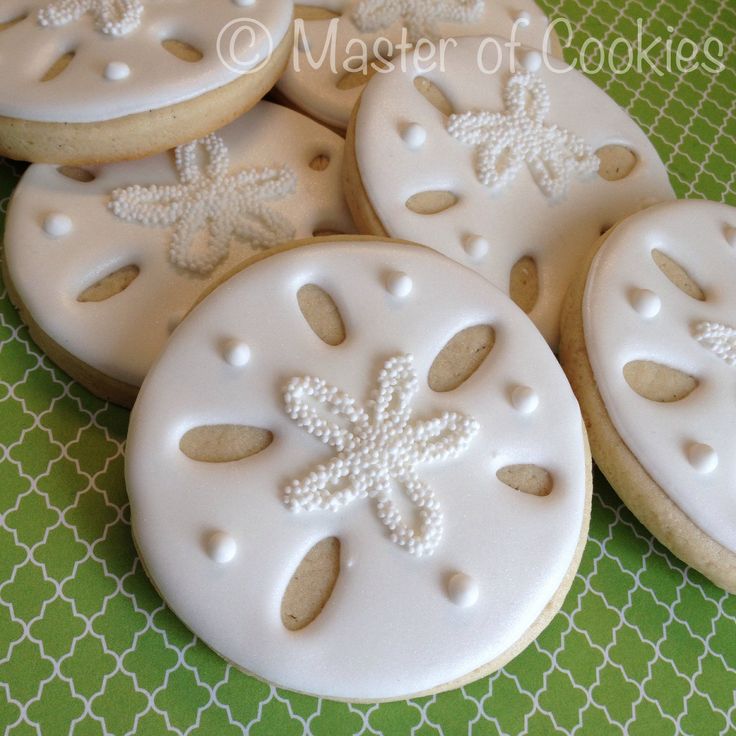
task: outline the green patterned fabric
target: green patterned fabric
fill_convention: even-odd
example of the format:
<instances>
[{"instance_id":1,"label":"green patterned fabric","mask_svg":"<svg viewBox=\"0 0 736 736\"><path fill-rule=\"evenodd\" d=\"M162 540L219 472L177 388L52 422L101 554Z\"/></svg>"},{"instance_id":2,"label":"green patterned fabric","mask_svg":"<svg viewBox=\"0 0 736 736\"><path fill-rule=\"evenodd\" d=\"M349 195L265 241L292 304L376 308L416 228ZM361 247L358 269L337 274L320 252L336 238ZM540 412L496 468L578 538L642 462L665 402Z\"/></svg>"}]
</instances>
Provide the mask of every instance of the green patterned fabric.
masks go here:
<instances>
[{"instance_id":1,"label":"green patterned fabric","mask_svg":"<svg viewBox=\"0 0 736 736\"><path fill-rule=\"evenodd\" d=\"M0 732L9 735L250 734L254 736L428 735L567 734L654 736L679 733L706 736L736 732L736 601L676 560L637 523L601 477L597 475L590 538L581 567L563 610L538 640L502 671L455 692L394 704L350 706L281 691L237 672L203 645L168 611L145 577L132 545L123 472L123 453L128 413L94 399L60 372L34 346L0 286ZM726 68L718 75L697 71L659 76L649 68L618 75L604 70L591 76L642 124L666 162L678 195L736 202L736 48L736 6L732 0L564 0L558 4L545 3L551 15L570 19L577 49L592 35L609 47L618 35L636 39L636 18L644 19L644 39L688 37L700 45L711 35L724 42ZM21 165L0 160L0 213L4 213ZM663 59L664 46L652 58Z\"/></svg>"}]
</instances>

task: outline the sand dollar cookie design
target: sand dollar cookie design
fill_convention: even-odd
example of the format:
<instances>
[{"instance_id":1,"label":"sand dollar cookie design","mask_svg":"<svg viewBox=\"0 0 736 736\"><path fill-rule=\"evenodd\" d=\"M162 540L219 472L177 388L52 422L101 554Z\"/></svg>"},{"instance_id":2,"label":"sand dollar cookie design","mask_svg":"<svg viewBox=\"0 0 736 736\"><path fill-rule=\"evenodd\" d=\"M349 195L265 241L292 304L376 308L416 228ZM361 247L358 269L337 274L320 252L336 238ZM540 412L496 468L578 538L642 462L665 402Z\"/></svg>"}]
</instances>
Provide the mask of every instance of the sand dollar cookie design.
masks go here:
<instances>
[{"instance_id":1,"label":"sand dollar cookie design","mask_svg":"<svg viewBox=\"0 0 736 736\"><path fill-rule=\"evenodd\" d=\"M278 83L278 91L301 110L332 127L342 130L347 128L351 112L366 82L378 70L385 70L391 60L400 65L402 52L397 46L402 43L415 44L422 38L437 44L443 38L495 35L511 38L526 46L543 49L560 58L562 53L557 37L543 13L532 0L511 1L503 0L424 0L420 2L398 2L378 0L303 0L296 7L297 18L295 56ZM318 63L326 49L328 53L322 63Z\"/></svg>"},{"instance_id":2,"label":"sand dollar cookie design","mask_svg":"<svg viewBox=\"0 0 736 736\"><path fill-rule=\"evenodd\" d=\"M47 163L89 164L132 159L156 153L206 135L230 122L262 98L280 74L291 51L292 0L207 0L4 0L0 13L0 153L12 158Z\"/></svg>"},{"instance_id":3,"label":"sand dollar cookie design","mask_svg":"<svg viewBox=\"0 0 736 736\"><path fill-rule=\"evenodd\" d=\"M5 236L5 280L35 339L58 364L94 392L119 403L131 404L148 368L173 329L202 294L234 266L276 244L321 233L352 232L353 225L343 199L340 177L344 141L339 136L300 114L265 101L244 116L217 133L167 153L139 161L84 168L35 164L25 172L10 203Z\"/></svg>"},{"instance_id":4,"label":"sand dollar cookie design","mask_svg":"<svg viewBox=\"0 0 736 736\"><path fill-rule=\"evenodd\" d=\"M674 196L662 162L642 131L610 98L575 70L527 49L512 58L507 49L479 39L459 39L457 47L447 50L445 67L423 72L421 64L374 76L367 86L355 112L348 138L346 177L348 201L361 231L414 240L432 247L475 270L508 293L527 312L553 347L557 346L559 315L564 294L585 252L610 225L646 204Z\"/></svg>"},{"instance_id":5,"label":"sand dollar cookie design","mask_svg":"<svg viewBox=\"0 0 736 736\"><path fill-rule=\"evenodd\" d=\"M669 549L725 589L736 593L736 458L733 451L736 415L736 209L711 202L685 201L657 206L628 219L612 231L570 292L563 326L562 359L587 417L594 457L626 504Z\"/></svg>"},{"instance_id":6,"label":"sand dollar cookie design","mask_svg":"<svg viewBox=\"0 0 736 736\"><path fill-rule=\"evenodd\" d=\"M250 265L212 292L177 330L145 382L131 418L126 474L136 542L153 582L183 621L215 650L246 671L294 690L345 699L391 699L452 686L497 668L531 641L559 608L576 569L587 529L590 473L587 446L579 409L562 372L544 340L514 304L479 276L426 248L400 243L340 238L291 246Z\"/></svg>"}]
</instances>

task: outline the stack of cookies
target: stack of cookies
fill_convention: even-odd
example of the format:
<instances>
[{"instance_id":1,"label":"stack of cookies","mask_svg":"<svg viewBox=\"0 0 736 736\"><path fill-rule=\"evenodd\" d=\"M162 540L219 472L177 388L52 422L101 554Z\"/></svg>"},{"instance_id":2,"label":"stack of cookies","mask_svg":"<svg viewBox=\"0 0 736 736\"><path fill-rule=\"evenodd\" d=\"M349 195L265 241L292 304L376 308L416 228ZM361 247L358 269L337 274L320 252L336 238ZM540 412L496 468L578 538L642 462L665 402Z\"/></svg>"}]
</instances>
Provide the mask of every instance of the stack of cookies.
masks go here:
<instances>
[{"instance_id":1,"label":"stack of cookies","mask_svg":"<svg viewBox=\"0 0 736 736\"><path fill-rule=\"evenodd\" d=\"M147 573L175 613L214 650L245 671L294 690L347 700L389 700L456 687L499 668L535 638L560 608L574 576L586 541L592 488L591 455L632 511L673 552L727 590L736 592L736 457L732 447L736 405L736 210L711 202L676 202L663 164L642 130L594 84L564 62L548 21L530 0L310 0L295 8L289 0L6 0L0 14L0 153L31 162L11 200L5 235L4 281L33 338L56 363L96 395L132 409L125 470L135 539ZM367 67L350 67L351 42L373 49Z\"/></svg>"}]
</instances>

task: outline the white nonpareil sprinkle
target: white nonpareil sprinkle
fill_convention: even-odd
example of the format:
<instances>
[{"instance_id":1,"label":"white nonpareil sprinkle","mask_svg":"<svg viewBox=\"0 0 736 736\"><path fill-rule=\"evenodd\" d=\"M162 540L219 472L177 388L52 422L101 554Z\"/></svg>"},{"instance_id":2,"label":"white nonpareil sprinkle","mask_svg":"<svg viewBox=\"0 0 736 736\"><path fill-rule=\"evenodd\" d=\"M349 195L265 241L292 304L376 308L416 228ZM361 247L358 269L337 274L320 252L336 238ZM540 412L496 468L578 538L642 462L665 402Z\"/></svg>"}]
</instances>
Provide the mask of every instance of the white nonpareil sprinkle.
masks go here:
<instances>
[{"instance_id":1,"label":"white nonpareil sprinkle","mask_svg":"<svg viewBox=\"0 0 736 736\"><path fill-rule=\"evenodd\" d=\"M139 27L144 8L143 0L55 0L39 10L37 17L40 25L46 27L55 27L65 25L80 18L88 12L94 15L95 28L104 34L118 37L126 34Z\"/></svg>"},{"instance_id":2,"label":"white nonpareil sprinkle","mask_svg":"<svg viewBox=\"0 0 736 736\"><path fill-rule=\"evenodd\" d=\"M411 421L411 402L418 389L418 381L411 355L403 355L388 359L381 371L373 398L363 405L346 393L315 377L293 378L286 387L284 397L287 415L301 428L339 452L324 465L318 465L302 479L293 481L284 489L283 502L291 511L339 510L357 498L373 498L379 520L388 528L391 541L419 557L432 554L441 540L443 529L443 515L434 491L417 477L416 466L455 458L465 451L479 428L477 420L455 412L446 412L432 419ZM418 510L417 529L406 524L391 496L394 487L400 488Z\"/></svg>"},{"instance_id":3,"label":"white nonpareil sprinkle","mask_svg":"<svg viewBox=\"0 0 736 736\"><path fill-rule=\"evenodd\" d=\"M535 182L549 199L558 200L564 197L574 177L586 177L597 173L600 162L590 146L573 133L545 122L550 109L550 98L547 88L540 77L528 71L522 71L511 75L504 89L504 112L474 111L451 115L447 123L447 131L461 143L477 146L476 171L479 181L492 189L499 190L511 183L524 165L528 165Z\"/></svg>"},{"instance_id":4,"label":"white nonpareil sprinkle","mask_svg":"<svg viewBox=\"0 0 736 736\"><path fill-rule=\"evenodd\" d=\"M484 10L485 0L358 0L352 12L352 21L359 30L365 33L372 33L388 28L399 20L407 30L408 40L415 42L421 39L434 40L438 35L438 24L443 22L462 23L471 23L479 20Z\"/></svg>"},{"instance_id":5,"label":"white nonpareil sprinkle","mask_svg":"<svg viewBox=\"0 0 736 736\"><path fill-rule=\"evenodd\" d=\"M234 174L229 174L229 156L224 141L215 133L204 138L176 149L176 164L180 183L173 185L132 186L115 190L111 195L110 210L121 219L151 227L175 227L169 250L171 262L182 268L202 274L210 273L228 254L231 241L236 238L254 248L266 248L293 239L296 230L287 218L266 206L263 202L283 199L296 190L296 174L288 167L243 170ZM210 233L206 247L195 247L197 235L206 228ZM204 168L197 162L197 148L203 146L209 160Z\"/></svg>"},{"instance_id":6,"label":"white nonpareil sprinkle","mask_svg":"<svg viewBox=\"0 0 736 736\"><path fill-rule=\"evenodd\" d=\"M694 337L699 343L712 352L731 366L736 366L736 328L731 327L720 323L706 321L698 323L694 329Z\"/></svg>"}]
</instances>

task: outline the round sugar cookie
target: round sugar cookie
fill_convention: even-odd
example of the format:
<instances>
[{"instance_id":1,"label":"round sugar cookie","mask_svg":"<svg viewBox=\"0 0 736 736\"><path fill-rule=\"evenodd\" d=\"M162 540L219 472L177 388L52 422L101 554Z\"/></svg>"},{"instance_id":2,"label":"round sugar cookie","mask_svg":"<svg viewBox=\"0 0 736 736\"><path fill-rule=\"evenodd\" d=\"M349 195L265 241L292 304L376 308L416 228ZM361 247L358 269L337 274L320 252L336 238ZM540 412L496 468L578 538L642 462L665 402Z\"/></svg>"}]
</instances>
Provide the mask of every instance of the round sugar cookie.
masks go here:
<instances>
[{"instance_id":1,"label":"round sugar cookie","mask_svg":"<svg viewBox=\"0 0 736 736\"><path fill-rule=\"evenodd\" d=\"M338 130L346 130L353 109L367 80L378 70L385 70L390 59L401 65L402 50L397 45L416 43L420 38L435 43L438 57L441 48L439 39L453 39L458 37L494 35L512 38L526 46L545 50L561 59L562 51L557 36L542 12L532 0L424 0L420 2L388 2L384 0L302 0L296 4L296 45L293 62L288 65L277 86L277 91L294 105L316 119ZM364 64L362 49L366 49L365 58L369 65ZM320 63L326 49L328 54Z\"/></svg>"},{"instance_id":2,"label":"round sugar cookie","mask_svg":"<svg viewBox=\"0 0 736 736\"><path fill-rule=\"evenodd\" d=\"M157 153L203 136L226 125L259 101L278 79L291 52L293 2L289 0L101 0L3 0L0 14L0 155L36 162L83 165L134 159Z\"/></svg>"},{"instance_id":3,"label":"round sugar cookie","mask_svg":"<svg viewBox=\"0 0 736 736\"><path fill-rule=\"evenodd\" d=\"M590 467L586 437L577 403L550 349L515 305L476 274L424 247L355 237L302 243L266 256L230 278L200 303L176 332L145 381L131 418L125 468L134 535L149 576L178 616L213 649L240 668L292 690L349 700L395 699L456 686L498 668L530 642L557 612L571 583L584 545L589 517Z\"/></svg>"},{"instance_id":4,"label":"round sugar cookie","mask_svg":"<svg viewBox=\"0 0 736 736\"><path fill-rule=\"evenodd\" d=\"M624 502L666 547L726 590L736 594L736 454L733 449L736 414L736 208L705 201L684 201L659 205L634 216L616 227L581 271L570 292L563 315L561 358L586 416L594 458Z\"/></svg>"},{"instance_id":5,"label":"round sugar cookie","mask_svg":"<svg viewBox=\"0 0 736 736\"><path fill-rule=\"evenodd\" d=\"M175 326L212 283L245 260L278 243L323 232L353 232L353 225L343 198L340 175L344 143L335 133L294 111L264 101L237 121L197 142L140 161L85 168L34 164L25 172L10 202L5 233L5 274L10 293L36 340L55 362L94 393L125 405L131 404L148 369Z\"/></svg>"},{"instance_id":6,"label":"round sugar cookie","mask_svg":"<svg viewBox=\"0 0 736 736\"><path fill-rule=\"evenodd\" d=\"M509 294L529 315L554 349L559 340L559 315L564 295L584 254L609 226L648 203L674 197L664 165L641 129L604 93L573 68L527 49L512 57L501 40L459 39L456 47L447 49L444 67L422 72L420 64L372 77L353 115L346 152L346 195L360 232L413 240L429 246L474 269Z\"/></svg>"}]
</instances>

